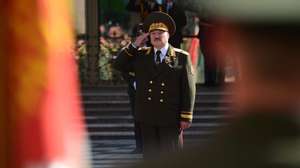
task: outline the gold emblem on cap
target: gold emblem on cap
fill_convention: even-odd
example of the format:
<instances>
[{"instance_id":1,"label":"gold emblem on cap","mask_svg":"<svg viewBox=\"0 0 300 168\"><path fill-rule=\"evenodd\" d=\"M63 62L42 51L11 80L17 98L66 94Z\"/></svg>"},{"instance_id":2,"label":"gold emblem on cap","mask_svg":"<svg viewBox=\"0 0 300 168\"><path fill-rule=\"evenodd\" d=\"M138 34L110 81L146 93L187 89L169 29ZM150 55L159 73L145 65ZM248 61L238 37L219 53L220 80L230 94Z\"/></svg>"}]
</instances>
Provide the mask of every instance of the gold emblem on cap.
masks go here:
<instances>
[{"instance_id":1,"label":"gold emblem on cap","mask_svg":"<svg viewBox=\"0 0 300 168\"><path fill-rule=\"evenodd\" d=\"M160 22L158 23L152 23L149 28L149 32L155 30L159 30L168 31L168 28L164 23Z\"/></svg>"}]
</instances>

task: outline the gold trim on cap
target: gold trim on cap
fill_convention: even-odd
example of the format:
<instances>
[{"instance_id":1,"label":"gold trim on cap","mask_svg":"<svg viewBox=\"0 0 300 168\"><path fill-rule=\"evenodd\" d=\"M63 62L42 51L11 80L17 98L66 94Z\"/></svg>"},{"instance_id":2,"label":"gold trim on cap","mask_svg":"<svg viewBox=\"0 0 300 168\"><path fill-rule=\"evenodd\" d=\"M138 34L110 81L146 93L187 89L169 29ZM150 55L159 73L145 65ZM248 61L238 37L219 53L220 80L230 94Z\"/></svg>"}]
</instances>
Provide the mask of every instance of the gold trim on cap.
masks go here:
<instances>
[{"instance_id":1,"label":"gold trim on cap","mask_svg":"<svg viewBox=\"0 0 300 168\"><path fill-rule=\"evenodd\" d=\"M149 28L149 32L155 30L159 30L168 31L168 28L164 23L160 22L158 23L152 23Z\"/></svg>"}]
</instances>

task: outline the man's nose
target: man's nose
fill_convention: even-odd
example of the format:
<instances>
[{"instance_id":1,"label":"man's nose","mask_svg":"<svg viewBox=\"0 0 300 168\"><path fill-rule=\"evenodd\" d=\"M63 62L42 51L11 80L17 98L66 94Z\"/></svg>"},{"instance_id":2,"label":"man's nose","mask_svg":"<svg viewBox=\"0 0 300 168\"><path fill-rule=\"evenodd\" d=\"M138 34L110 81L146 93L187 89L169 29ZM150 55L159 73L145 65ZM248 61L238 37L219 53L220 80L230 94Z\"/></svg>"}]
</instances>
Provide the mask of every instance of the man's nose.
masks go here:
<instances>
[{"instance_id":1,"label":"man's nose","mask_svg":"<svg viewBox=\"0 0 300 168\"><path fill-rule=\"evenodd\" d=\"M159 34L155 34L155 38L159 38L161 36Z\"/></svg>"}]
</instances>

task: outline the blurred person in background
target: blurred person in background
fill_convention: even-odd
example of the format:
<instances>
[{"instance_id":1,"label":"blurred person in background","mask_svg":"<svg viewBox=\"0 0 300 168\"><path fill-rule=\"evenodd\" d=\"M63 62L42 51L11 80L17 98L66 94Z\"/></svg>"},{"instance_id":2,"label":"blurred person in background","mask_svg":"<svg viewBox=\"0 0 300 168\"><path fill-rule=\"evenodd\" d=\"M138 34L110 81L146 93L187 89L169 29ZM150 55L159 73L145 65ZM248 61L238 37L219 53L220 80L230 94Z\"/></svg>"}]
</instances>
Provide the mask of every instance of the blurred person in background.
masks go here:
<instances>
[{"instance_id":1,"label":"blurred person in background","mask_svg":"<svg viewBox=\"0 0 300 168\"><path fill-rule=\"evenodd\" d=\"M207 86L215 86L222 85L224 82L224 68L220 61L225 55L224 53L220 53L216 52L216 51L219 46L217 45L220 45L217 38L216 39L218 29L218 25L215 20L211 18L209 19L205 19L201 18L199 22L200 31L199 32L198 36L200 40L201 44L201 50L204 56L204 60L205 84Z\"/></svg>"}]
</instances>

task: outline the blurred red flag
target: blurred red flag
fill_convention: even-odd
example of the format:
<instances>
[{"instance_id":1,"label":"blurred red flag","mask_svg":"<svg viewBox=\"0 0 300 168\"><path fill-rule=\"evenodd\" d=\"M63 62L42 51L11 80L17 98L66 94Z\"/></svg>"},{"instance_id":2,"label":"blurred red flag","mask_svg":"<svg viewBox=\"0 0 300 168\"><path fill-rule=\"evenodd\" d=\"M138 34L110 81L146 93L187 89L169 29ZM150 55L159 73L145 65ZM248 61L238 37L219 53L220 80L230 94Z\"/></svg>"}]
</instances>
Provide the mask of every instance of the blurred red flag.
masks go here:
<instances>
[{"instance_id":1,"label":"blurred red flag","mask_svg":"<svg viewBox=\"0 0 300 168\"><path fill-rule=\"evenodd\" d=\"M191 57L192 64L194 67L194 69L197 65L199 52L199 39L197 38L192 38L190 43L190 47L189 47L188 51Z\"/></svg>"},{"instance_id":2,"label":"blurred red flag","mask_svg":"<svg viewBox=\"0 0 300 168\"><path fill-rule=\"evenodd\" d=\"M86 157L88 153L86 137L81 110L79 89L77 77L77 69L75 64L73 48L74 48L72 20L70 7L72 7L71 1L65 0L0 0L0 17L1 21L0 34L0 108L0 167L7 168L34 168L55 167L64 168L82 168L89 167Z\"/></svg>"}]
</instances>

